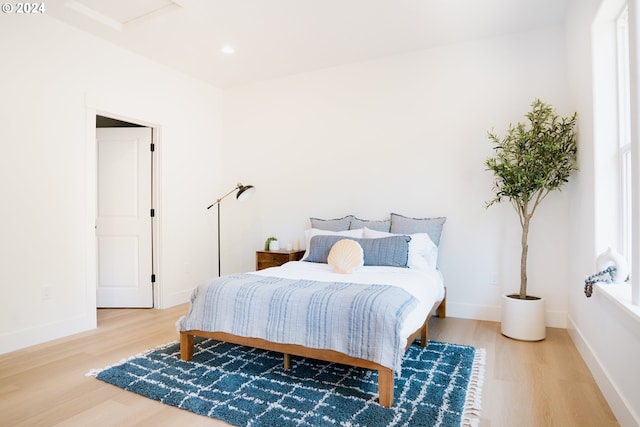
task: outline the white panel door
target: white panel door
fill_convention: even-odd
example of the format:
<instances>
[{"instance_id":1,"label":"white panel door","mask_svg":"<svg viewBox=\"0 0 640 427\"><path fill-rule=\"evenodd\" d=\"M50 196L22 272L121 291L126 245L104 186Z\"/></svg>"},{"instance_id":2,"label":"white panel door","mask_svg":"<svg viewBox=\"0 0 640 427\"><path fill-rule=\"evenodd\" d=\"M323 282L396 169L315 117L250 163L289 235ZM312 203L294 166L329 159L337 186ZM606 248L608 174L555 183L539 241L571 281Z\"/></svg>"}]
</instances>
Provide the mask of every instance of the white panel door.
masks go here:
<instances>
[{"instance_id":1,"label":"white panel door","mask_svg":"<svg viewBox=\"0 0 640 427\"><path fill-rule=\"evenodd\" d=\"M152 228L151 207L152 177L151 128L146 128L97 128L98 186L98 200L96 226L98 267L97 290L97 307L153 307L152 272Z\"/></svg>"}]
</instances>

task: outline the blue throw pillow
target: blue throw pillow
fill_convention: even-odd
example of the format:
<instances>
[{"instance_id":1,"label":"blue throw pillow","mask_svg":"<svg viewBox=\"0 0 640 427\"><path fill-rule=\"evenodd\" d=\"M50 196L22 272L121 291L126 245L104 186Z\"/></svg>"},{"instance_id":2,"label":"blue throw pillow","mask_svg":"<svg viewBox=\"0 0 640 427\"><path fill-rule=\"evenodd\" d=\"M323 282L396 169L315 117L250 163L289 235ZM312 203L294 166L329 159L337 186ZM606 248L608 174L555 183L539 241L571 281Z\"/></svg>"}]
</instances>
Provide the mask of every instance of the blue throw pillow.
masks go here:
<instances>
[{"instance_id":1,"label":"blue throw pillow","mask_svg":"<svg viewBox=\"0 0 640 427\"><path fill-rule=\"evenodd\" d=\"M358 242L363 248L364 256L364 266L385 266L408 267L408 259L410 236L402 235L400 236L392 236L383 238L363 239L359 239Z\"/></svg>"},{"instance_id":2,"label":"blue throw pillow","mask_svg":"<svg viewBox=\"0 0 640 427\"><path fill-rule=\"evenodd\" d=\"M336 242L344 239L353 240L360 244L363 249L365 266L384 266L407 267L409 244L411 237L404 235L380 238L366 239L351 238L342 236L338 236L318 235L311 238L310 243L309 254L304 260L310 262L323 263L327 263L328 256L331 249Z\"/></svg>"},{"instance_id":3,"label":"blue throw pillow","mask_svg":"<svg viewBox=\"0 0 640 427\"><path fill-rule=\"evenodd\" d=\"M311 238L309 244L308 253L304 261L319 263L327 263L328 256L331 249L336 242L340 240L347 239L356 241L359 239L342 236L322 235L316 235Z\"/></svg>"}]
</instances>

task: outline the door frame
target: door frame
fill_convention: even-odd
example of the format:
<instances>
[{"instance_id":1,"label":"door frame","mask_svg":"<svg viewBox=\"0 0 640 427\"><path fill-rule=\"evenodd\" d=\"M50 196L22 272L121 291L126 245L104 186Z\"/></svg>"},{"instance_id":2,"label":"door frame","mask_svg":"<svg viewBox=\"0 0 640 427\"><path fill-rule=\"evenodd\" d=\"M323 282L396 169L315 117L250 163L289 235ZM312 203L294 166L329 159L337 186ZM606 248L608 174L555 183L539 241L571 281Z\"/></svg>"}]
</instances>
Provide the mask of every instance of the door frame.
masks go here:
<instances>
[{"instance_id":1,"label":"door frame","mask_svg":"<svg viewBox=\"0 0 640 427\"><path fill-rule=\"evenodd\" d=\"M160 202L159 158L161 151L161 130L159 125L133 117L128 117L120 114L93 108L87 108L86 115L86 135L85 139L86 165L85 207L86 211L86 282L87 286L86 291L87 308L95 313L97 306L96 292L98 279L97 258L97 237L95 231L97 212L98 193L97 188L98 158L96 138L96 116L99 115L141 125L151 129L154 152L152 156L152 174L151 205L156 215L152 218L152 270L155 275L155 282L152 286L152 298L153 308L163 308L162 276L159 272L160 268L159 248L161 243L160 228L160 214L159 210Z\"/></svg>"}]
</instances>

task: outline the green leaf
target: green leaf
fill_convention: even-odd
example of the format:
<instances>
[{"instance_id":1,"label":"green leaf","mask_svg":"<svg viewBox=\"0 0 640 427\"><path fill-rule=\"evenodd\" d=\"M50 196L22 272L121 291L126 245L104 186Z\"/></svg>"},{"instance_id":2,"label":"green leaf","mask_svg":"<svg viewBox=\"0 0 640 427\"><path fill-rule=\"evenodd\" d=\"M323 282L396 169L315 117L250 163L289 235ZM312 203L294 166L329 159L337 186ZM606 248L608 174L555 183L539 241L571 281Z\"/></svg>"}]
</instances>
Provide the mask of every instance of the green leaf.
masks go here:
<instances>
[{"instance_id":1,"label":"green leaf","mask_svg":"<svg viewBox=\"0 0 640 427\"><path fill-rule=\"evenodd\" d=\"M488 170L492 171L494 176L494 198L486 203L487 207L505 201L511 202L520 217L523 228L523 257L521 277L521 288L526 290L526 253L525 249L529 222L539 204L549 192L561 189L573 171L577 169L577 146L575 128L577 120L577 112L569 117L559 117L550 105L536 99L531 105L531 111L525 115L529 123L509 124L506 134L503 138L492 131L487 134L488 138L493 145L494 155L486 159L485 164Z\"/></svg>"}]
</instances>

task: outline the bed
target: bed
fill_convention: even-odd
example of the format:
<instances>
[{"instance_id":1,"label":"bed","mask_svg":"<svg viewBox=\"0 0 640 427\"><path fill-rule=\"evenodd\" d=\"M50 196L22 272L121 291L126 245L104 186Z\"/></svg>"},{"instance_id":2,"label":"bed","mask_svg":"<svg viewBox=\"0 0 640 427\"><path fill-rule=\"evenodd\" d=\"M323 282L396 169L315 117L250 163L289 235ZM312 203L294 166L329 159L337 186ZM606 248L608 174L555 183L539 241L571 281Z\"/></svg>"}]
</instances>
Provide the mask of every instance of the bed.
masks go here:
<instances>
[{"instance_id":1,"label":"bed","mask_svg":"<svg viewBox=\"0 0 640 427\"><path fill-rule=\"evenodd\" d=\"M421 346L427 345L428 320L435 313L444 318L446 314L446 292L442 275L437 268L437 248L426 232L402 235L365 229L358 232L352 230L339 232L313 229L307 231L307 250L302 260L258 271L224 276L200 285L193 293L189 312L178 321L182 360L190 360L194 355L194 337L203 337L283 353L284 370L289 369L291 355L329 361L378 371L378 396L380 406L392 407L394 391L394 375L401 375L401 362L404 351L419 337ZM337 257L338 242L349 240L352 249L361 248L363 261L348 274L336 272L336 259L345 260L344 256Z\"/></svg>"}]
</instances>

